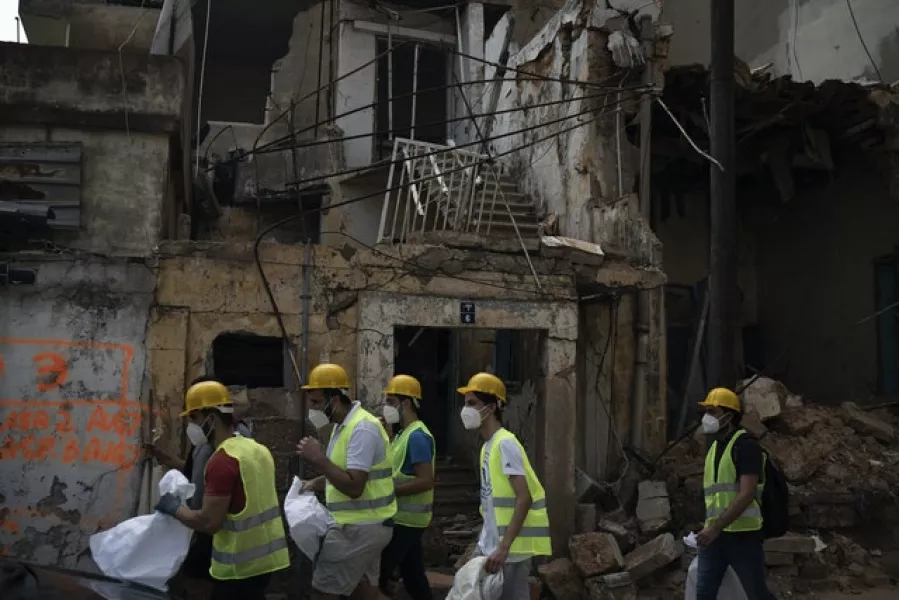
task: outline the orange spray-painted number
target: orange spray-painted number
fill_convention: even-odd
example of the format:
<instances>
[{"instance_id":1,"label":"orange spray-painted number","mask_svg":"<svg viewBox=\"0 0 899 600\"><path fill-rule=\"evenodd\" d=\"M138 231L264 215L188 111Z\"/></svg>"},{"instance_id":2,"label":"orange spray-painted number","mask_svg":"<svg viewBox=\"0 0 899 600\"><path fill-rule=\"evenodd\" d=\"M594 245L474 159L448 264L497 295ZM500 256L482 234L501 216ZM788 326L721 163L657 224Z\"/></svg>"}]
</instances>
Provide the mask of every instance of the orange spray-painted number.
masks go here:
<instances>
[{"instance_id":1,"label":"orange spray-painted number","mask_svg":"<svg viewBox=\"0 0 899 600\"><path fill-rule=\"evenodd\" d=\"M32 359L37 368L38 377L37 384L38 391L47 392L58 388L64 384L68 377L68 367L65 360L60 354L53 352L45 352L34 355Z\"/></svg>"}]
</instances>

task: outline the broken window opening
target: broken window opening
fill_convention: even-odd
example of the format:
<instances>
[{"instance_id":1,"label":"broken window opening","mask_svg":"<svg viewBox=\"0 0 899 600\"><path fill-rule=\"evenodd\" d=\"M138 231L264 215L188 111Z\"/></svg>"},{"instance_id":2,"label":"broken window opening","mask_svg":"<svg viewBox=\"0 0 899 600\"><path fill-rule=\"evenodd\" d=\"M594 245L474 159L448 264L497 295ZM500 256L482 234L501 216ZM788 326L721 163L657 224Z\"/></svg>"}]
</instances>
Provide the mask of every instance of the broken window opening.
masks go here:
<instances>
[{"instance_id":1,"label":"broken window opening","mask_svg":"<svg viewBox=\"0 0 899 600\"><path fill-rule=\"evenodd\" d=\"M387 54L378 59L377 70L376 143L379 148L397 138L415 139L444 145L446 141L448 110L448 92L449 74L447 54L437 45L420 42L399 46L399 42L394 38L392 73L392 86L390 86L390 66ZM388 50L388 38L378 38L376 51L379 56ZM417 90L432 90L413 95ZM391 123L391 97L392 101L392 128Z\"/></svg>"},{"instance_id":2,"label":"broken window opening","mask_svg":"<svg viewBox=\"0 0 899 600\"><path fill-rule=\"evenodd\" d=\"M212 345L213 368L214 376L226 386L244 386L248 388L285 388L285 355L283 339L279 337L263 336L247 333L222 333L215 338Z\"/></svg>"}]
</instances>

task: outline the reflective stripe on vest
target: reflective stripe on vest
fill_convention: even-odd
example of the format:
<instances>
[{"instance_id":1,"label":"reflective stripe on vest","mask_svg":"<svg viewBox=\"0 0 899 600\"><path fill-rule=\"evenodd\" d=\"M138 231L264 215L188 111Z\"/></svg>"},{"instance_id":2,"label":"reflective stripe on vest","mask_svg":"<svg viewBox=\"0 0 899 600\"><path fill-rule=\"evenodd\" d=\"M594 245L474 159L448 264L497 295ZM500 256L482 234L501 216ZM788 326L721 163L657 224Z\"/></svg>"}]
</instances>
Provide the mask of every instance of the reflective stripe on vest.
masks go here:
<instances>
[{"instance_id":1,"label":"reflective stripe on vest","mask_svg":"<svg viewBox=\"0 0 899 600\"><path fill-rule=\"evenodd\" d=\"M511 440L516 444L521 454L525 471L525 477L532 500L532 504L519 533L511 545L510 554L531 556L552 555L550 527L546 506L546 496L545 491L532 468L524 449L513 433L501 428L493 437L488 466L489 483L492 489L492 500L495 520L497 524L499 535L503 536L509 527L514 512L515 500L515 492L508 477L503 472L500 445L504 440ZM479 464L483 465L486 448L486 443L481 449Z\"/></svg>"},{"instance_id":2,"label":"reflective stripe on vest","mask_svg":"<svg viewBox=\"0 0 899 600\"><path fill-rule=\"evenodd\" d=\"M397 513L394 519L397 524L415 528L426 528L432 520L434 492L433 488L419 493L406 496L397 496ZM393 468L393 477L396 485L416 479L415 477L402 473L402 467L407 456L409 439L415 431L421 431L430 439L432 449L435 449L433 436L423 422L415 421L403 430L394 440L391 445L391 457ZM431 462L432 472L435 467L435 452L432 452Z\"/></svg>"},{"instance_id":3,"label":"reflective stripe on vest","mask_svg":"<svg viewBox=\"0 0 899 600\"><path fill-rule=\"evenodd\" d=\"M703 483L706 511L705 525L709 526L715 519L723 515L739 494L739 484L732 454L734 444L741 435L745 434L745 430L738 430L725 447L718 465L716 478L715 459L718 442L713 442L706 456ZM759 531L762 527L761 501L764 484L760 478L754 499L738 518L723 531L736 532ZM765 457L762 453L762 473L765 467Z\"/></svg>"},{"instance_id":4,"label":"reflective stripe on vest","mask_svg":"<svg viewBox=\"0 0 899 600\"><path fill-rule=\"evenodd\" d=\"M394 492L393 473L390 462L389 443L386 433L378 420L358 404L351 412L344 426L333 434L337 436L331 445L328 458L340 469L346 469L349 443L353 431L362 421L367 421L377 426L384 444L385 452L385 459L372 467L362 494L359 498L352 498L342 493L329 482L326 483L326 505L339 525L380 522L388 520L396 514L397 507Z\"/></svg>"},{"instance_id":5,"label":"reflective stripe on vest","mask_svg":"<svg viewBox=\"0 0 899 600\"><path fill-rule=\"evenodd\" d=\"M216 580L241 580L281 570L289 566L289 557L281 513L275 485L275 469L272 457L268 449L249 438L235 436L224 441L217 450L224 452L238 462L240 475L245 497L245 507L240 513L227 515L220 530L214 534L210 575Z\"/></svg>"}]
</instances>

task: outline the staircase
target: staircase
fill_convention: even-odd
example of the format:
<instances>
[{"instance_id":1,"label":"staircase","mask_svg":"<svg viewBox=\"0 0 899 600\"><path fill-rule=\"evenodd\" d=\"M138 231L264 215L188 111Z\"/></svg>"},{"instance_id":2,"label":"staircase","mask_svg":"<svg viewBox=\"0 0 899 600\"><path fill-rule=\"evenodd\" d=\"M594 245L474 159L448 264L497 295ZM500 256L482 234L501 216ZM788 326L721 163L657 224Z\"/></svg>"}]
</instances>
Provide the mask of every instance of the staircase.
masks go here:
<instances>
[{"instance_id":1,"label":"staircase","mask_svg":"<svg viewBox=\"0 0 899 600\"><path fill-rule=\"evenodd\" d=\"M440 231L506 237L535 237L538 233L540 216L532 199L519 190L517 180L503 161L488 162L488 156L452 147L405 139L395 139L379 234L379 242L404 243L411 237Z\"/></svg>"},{"instance_id":2,"label":"staircase","mask_svg":"<svg viewBox=\"0 0 899 600\"><path fill-rule=\"evenodd\" d=\"M434 517L454 517L458 515L478 515L478 510L480 503L480 485L478 475L472 467L455 464L437 463L434 496Z\"/></svg>"}]
</instances>

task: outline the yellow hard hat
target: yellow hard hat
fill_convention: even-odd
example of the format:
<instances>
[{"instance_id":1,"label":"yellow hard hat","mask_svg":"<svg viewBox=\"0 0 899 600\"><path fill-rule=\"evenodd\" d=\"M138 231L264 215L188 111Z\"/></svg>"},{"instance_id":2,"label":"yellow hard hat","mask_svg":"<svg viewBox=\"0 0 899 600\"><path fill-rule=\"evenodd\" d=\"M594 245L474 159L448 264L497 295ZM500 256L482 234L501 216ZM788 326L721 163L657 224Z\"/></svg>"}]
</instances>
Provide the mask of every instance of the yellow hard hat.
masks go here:
<instances>
[{"instance_id":1,"label":"yellow hard hat","mask_svg":"<svg viewBox=\"0 0 899 600\"><path fill-rule=\"evenodd\" d=\"M699 403L699 406L706 407L720 407L729 409L740 413L742 412L739 398L734 392L726 388L714 388L708 394L705 400Z\"/></svg>"},{"instance_id":2,"label":"yellow hard hat","mask_svg":"<svg viewBox=\"0 0 899 600\"><path fill-rule=\"evenodd\" d=\"M204 381L191 386L188 390L185 397L185 409L180 415L184 417L195 411L210 408L216 408L223 413L233 413L233 405L227 388L222 384L216 381Z\"/></svg>"},{"instance_id":3,"label":"yellow hard hat","mask_svg":"<svg viewBox=\"0 0 899 600\"><path fill-rule=\"evenodd\" d=\"M484 372L478 373L471 377L467 385L456 390L461 394L465 394L475 392L490 394L498 398L501 403L507 402L506 393L506 389L503 381L494 375Z\"/></svg>"},{"instance_id":4,"label":"yellow hard hat","mask_svg":"<svg viewBox=\"0 0 899 600\"><path fill-rule=\"evenodd\" d=\"M384 395L398 395L410 397L418 400L422 400L422 391L420 382L414 377L407 375L395 375L388 383L384 391Z\"/></svg>"},{"instance_id":5,"label":"yellow hard hat","mask_svg":"<svg viewBox=\"0 0 899 600\"><path fill-rule=\"evenodd\" d=\"M306 385L301 386L305 390L328 389L349 389L349 378L344 368L339 365L330 363L322 363L313 368L309 375Z\"/></svg>"}]
</instances>

